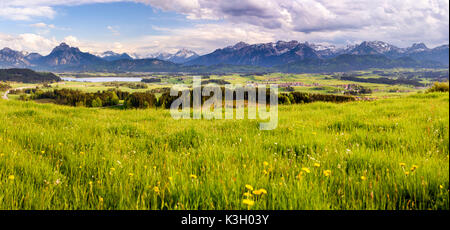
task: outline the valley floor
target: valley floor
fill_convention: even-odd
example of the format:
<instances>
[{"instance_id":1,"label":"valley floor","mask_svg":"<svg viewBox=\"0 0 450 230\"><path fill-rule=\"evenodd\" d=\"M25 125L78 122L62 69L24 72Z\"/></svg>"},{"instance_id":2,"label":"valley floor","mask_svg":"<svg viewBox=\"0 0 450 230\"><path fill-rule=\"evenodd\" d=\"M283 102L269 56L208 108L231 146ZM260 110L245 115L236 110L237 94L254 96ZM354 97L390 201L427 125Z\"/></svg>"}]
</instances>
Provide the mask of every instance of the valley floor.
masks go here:
<instances>
[{"instance_id":1,"label":"valley floor","mask_svg":"<svg viewBox=\"0 0 450 230\"><path fill-rule=\"evenodd\" d=\"M173 120L168 109L124 110L80 108L0 99L0 209L298 209L449 209L449 93L417 93L409 96L371 101L361 101L343 104L319 103L300 105L280 106L278 129L260 132L257 120Z\"/></svg>"}]
</instances>

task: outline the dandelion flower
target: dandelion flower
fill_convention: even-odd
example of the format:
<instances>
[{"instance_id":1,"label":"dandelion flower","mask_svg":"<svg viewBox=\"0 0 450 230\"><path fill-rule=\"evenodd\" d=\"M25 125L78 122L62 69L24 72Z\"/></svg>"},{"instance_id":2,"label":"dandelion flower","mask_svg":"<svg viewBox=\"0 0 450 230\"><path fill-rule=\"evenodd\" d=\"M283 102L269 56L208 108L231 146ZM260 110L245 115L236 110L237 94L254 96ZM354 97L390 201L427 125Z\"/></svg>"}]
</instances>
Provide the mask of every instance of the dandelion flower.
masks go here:
<instances>
[{"instance_id":1,"label":"dandelion flower","mask_svg":"<svg viewBox=\"0 0 450 230\"><path fill-rule=\"evenodd\" d=\"M324 170L323 173L325 177L329 177L331 174L331 170Z\"/></svg>"},{"instance_id":2,"label":"dandelion flower","mask_svg":"<svg viewBox=\"0 0 450 230\"><path fill-rule=\"evenodd\" d=\"M443 189L445 187L443 185L439 185L440 189Z\"/></svg>"},{"instance_id":3,"label":"dandelion flower","mask_svg":"<svg viewBox=\"0 0 450 230\"><path fill-rule=\"evenodd\" d=\"M169 181L172 181L174 179L172 177L168 177Z\"/></svg>"},{"instance_id":4,"label":"dandelion flower","mask_svg":"<svg viewBox=\"0 0 450 230\"><path fill-rule=\"evenodd\" d=\"M314 163L314 167L319 167L322 166L318 163Z\"/></svg>"},{"instance_id":5,"label":"dandelion flower","mask_svg":"<svg viewBox=\"0 0 450 230\"><path fill-rule=\"evenodd\" d=\"M363 181L367 179L365 176L361 176L361 180L363 180Z\"/></svg>"},{"instance_id":6,"label":"dandelion flower","mask_svg":"<svg viewBox=\"0 0 450 230\"><path fill-rule=\"evenodd\" d=\"M410 173L409 172L405 172L405 175L409 175Z\"/></svg>"},{"instance_id":7,"label":"dandelion flower","mask_svg":"<svg viewBox=\"0 0 450 230\"><path fill-rule=\"evenodd\" d=\"M131 177L135 175L132 173L127 174Z\"/></svg>"},{"instance_id":8,"label":"dandelion flower","mask_svg":"<svg viewBox=\"0 0 450 230\"><path fill-rule=\"evenodd\" d=\"M159 193L160 191L158 187L156 185L153 189L153 190L155 193Z\"/></svg>"},{"instance_id":9,"label":"dandelion flower","mask_svg":"<svg viewBox=\"0 0 450 230\"><path fill-rule=\"evenodd\" d=\"M243 204L244 204L248 206L253 206L254 205L254 201L249 199L245 199L243 200Z\"/></svg>"},{"instance_id":10,"label":"dandelion flower","mask_svg":"<svg viewBox=\"0 0 450 230\"><path fill-rule=\"evenodd\" d=\"M252 195L251 193L247 192L246 193L245 191L244 196L249 197L253 196ZM256 195L256 194L255 193L255 195Z\"/></svg>"},{"instance_id":11,"label":"dandelion flower","mask_svg":"<svg viewBox=\"0 0 450 230\"><path fill-rule=\"evenodd\" d=\"M309 168L303 167L301 170L307 173L310 173L311 172Z\"/></svg>"},{"instance_id":12,"label":"dandelion flower","mask_svg":"<svg viewBox=\"0 0 450 230\"><path fill-rule=\"evenodd\" d=\"M416 170L418 167L417 165L412 165L411 170L412 172Z\"/></svg>"},{"instance_id":13,"label":"dandelion flower","mask_svg":"<svg viewBox=\"0 0 450 230\"><path fill-rule=\"evenodd\" d=\"M100 196L99 198L99 202L102 203L103 203L104 200L103 197Z\"/></svg>"},{"instance_id":14,"label":"dandelion flower","mask_svg":"<svg viewBox=\"0 0 450 230\"><path fill-rule=\"evenodd\" d=\"M193 174L192 175L191 173L190 178L195 179L197 178L197 176Z\"/></svg>"},{"instance_id":15,"label":"dandelion flower","mask_svg":"<svg viewBox=\"0 0 450 230\"><path fill-rule=\"evenodd\" d=\"M267 191L264 189L263 188L253 191L253 194L258 195L267 194Z\"/></svg>"},{"instance_id":16,"label":"dandelion flower","mask_svg":"<svg viewBox=\"0 0 450 230\"><path fill-rule=\"evenodd\" d=\"M263 164L264 166L268 166L270 164L266 161L264 161Z\"/></svg>"},{"instance_id":17,"label":"dandelion flower","mask_svg":"<svg viewBox=\"0 0 450 230\"><path fill-rule=\"evenodd\" d=\"M263 193L259 190L256 190L252 192L252 193L256 195L260 195Z\"/></svg>"},{"instance_id":18,"label":"dandelion flower","mask_svg":"<svg viewBox=\"0 0 450 230\"><path fill-rule=\"evenodd\" d=\"M245 185L246 189L247 189L251 191L253 191L253 187L251 185L247 184Z\"/></svg>"},{"instance_id":19,"label":"dandelion flower","mask_svg":"<svg viewBox=\"0 0 450 230\"><path fill-rule=\"evenodd\" d=\"M405 167L406 165L406 163L400 163L398 164L402 167Z\"/></svg>"},{"instance_id":20,"label":"dandelion flower","mask_svg":"<svg viewBox=\"0 0 450 230\"><path fill-rule=\"evenodd\" d=\"M9 175L8 178L10 180L14 180L15 178L15 176L13 175Z\"/></svg>"}]
</instances>

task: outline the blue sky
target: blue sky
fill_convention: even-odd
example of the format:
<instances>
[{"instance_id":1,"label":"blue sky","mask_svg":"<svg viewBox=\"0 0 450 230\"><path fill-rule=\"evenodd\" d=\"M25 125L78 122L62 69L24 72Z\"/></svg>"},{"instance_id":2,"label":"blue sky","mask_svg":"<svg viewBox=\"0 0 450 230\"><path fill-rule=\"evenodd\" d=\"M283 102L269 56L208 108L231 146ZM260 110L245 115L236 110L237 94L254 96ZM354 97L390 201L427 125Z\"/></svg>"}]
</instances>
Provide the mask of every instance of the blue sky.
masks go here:
<instances>
[{"instance_id":1,"label":"blue sky","mask_svg":"<svg viewBox=\"0 0 450 230\"><path fill-rule=\"evenodd\" d=\"M108 50L146 55L156 52L174 52L178 49L185 48L191 49L201 54L242 41L249 43L271 42L279 40L294 40L342 46L368 40L382 40L404 48L415 42L424 42L431 47L449 43L449 4L447 0L418 1L414 0L337 0L333 1L317 0L192 0L15 0L0 0L0 48L7 46L14 49L46 54L56 45L62 42L66 42L83 50L96 53Z\"/></svg>"}]
</instances>

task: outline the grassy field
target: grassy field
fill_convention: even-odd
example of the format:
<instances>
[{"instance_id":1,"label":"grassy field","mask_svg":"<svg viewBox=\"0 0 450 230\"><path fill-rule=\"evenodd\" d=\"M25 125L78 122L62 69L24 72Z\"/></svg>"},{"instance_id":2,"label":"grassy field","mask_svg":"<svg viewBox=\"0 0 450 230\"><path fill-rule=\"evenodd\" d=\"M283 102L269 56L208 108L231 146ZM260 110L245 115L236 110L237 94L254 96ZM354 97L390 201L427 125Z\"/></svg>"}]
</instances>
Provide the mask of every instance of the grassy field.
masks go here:
<instances>
[{"instance_id":1,"label":"grassy field","mask_svg":"<svg viewBox=\"0 0 450 230\"><path fill-rule=\"evenodd\" d=\"M13 100L0 100L0 203L0 209L384 209L449 209L449 93L417 93L408 96L372 101L361 101L343 104L317 103L302 105L280 106L278 129L260 132L257 120L173 120L168 110L123 110L78 108Z\"/></svg>"}]
</instances>

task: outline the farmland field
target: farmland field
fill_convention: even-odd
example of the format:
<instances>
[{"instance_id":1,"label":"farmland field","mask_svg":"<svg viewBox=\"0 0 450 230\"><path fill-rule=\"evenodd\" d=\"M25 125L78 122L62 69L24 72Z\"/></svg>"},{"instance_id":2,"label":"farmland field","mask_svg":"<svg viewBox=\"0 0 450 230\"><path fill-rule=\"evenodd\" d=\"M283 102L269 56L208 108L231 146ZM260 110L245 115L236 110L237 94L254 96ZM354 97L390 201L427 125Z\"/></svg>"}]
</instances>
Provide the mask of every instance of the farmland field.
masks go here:
<instances>
[{"instance_id":1,"label":"farmland field","mask_svg":"<svg viewBox=\"0 0 450 230\"><path fill-rule=\"evenodd\" d=\"M449 93L425 93L413 88L409 93L385 98L383 93L375 101L359 101L339 104L319 102L308 104L280 105L278 127L270 131L260 131L258 120L173 120L168 109L127 110L76 107L11 100L0 100L0 200L0 209L242 209L449 209ZM227 77L231 81L246 82L238 77Z\"/></svg>"}]
</instances>

